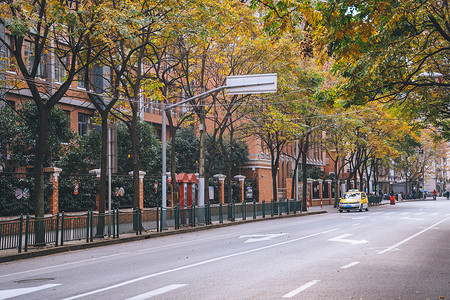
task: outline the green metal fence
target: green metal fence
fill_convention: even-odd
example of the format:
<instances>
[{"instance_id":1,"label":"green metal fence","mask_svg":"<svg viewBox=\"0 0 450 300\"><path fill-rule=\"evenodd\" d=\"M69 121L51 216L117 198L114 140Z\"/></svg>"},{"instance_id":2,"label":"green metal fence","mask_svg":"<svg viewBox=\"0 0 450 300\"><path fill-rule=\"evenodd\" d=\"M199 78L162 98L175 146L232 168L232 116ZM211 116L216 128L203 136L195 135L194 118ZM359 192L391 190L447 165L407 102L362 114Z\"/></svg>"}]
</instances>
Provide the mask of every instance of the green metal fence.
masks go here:
<instances>
[{"instance_id":1,"label":"green metal fence","mask_svg":"<svg viewBox=\"0 0 450 300\"><path fill-rule=\"evenodd\" d=\"M123 234L132 233L139 235L144 232L161 231L162 226L161 211L160 207L146 209L124 210L115 209L102 215L91 210L84 213L72 214L61 213L43 218L35 218L28 215L0 223L0 250L17 248L19 252L28 251L32 247L39 247L47 245L61 246L70 241L92 242L96 238L102 238L106 236L113 238L118 238ZM200 225L209 225L215 223L222 223L226 220L233 221L272 217L301 212L301 203L291 200L258 203L255 201L239 203L221 204L212 204L208 203L203 207L190 206L181 208L177 206L165 209L167 227L177 229L184 227L194 227ZM205 216L203 221L199 223L199 215Z\"/></svg>"}]
</instances>

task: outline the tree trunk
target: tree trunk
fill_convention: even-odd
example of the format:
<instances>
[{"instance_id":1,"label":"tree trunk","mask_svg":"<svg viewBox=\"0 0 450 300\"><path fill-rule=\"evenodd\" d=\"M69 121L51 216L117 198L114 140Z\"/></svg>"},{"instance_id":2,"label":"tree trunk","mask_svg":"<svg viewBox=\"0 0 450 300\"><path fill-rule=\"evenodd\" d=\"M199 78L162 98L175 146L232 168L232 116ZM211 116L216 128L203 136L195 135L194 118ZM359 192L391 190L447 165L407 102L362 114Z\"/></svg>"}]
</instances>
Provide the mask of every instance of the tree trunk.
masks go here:
<instances>
[{"instance_id":1,"label":"tree trunk","mask_svg":"<svg viewBox=\"0 0 450 300\"><path fill-rule=\"evenodd\" d=\"M101 154L101 160L99 190L99 199L98 216L97 231L95 237L100 238L104 237L105 220L105 216L107 184L107 157L108 129L108 113L104 111L101 114L102 141Z\"/></svg>"},{"instance_id":2,"label":"tree trunk","mask_svg":"<svg viewBox=\"0 0 450 300\"><path fill-rule=\"evenodd\" d=\"M140 165L139 149L138 140L138 125L137 108L132 109L132 117L130 127L130 133L132 148L132 154L133 188L133 209L137 212L140 207L140 177L139 179ZM139 222L138 214L136 213L133 216L133 229L136 231L140 230L142 226Z\"/></svg>"},{"instance_id":3,"label":"tree trunk","mask_svg":"<svg viewBox=\"0 0 450 300\"><path fill-rule=\"evenodd\" d=\"M38 125L38 133L36 139L35 153L34 168L34 178L35 216L38 221L36 224L35 229L36 240L35 241L37 245L45 245L45 231L43 218L45 213L44 206L44 175L43 171L44 167L45 152L47 145L48 117L48 111L43 107L39 107L39 115L40 119Z\"/></svg>"},{"instance_id":4,"label":"tree trunk","mask_svg":"<svg viewBox=\"0 0 450 300\"><path fill-rule=\"evenodd\" d=\"M339 182L339 169L338 165L339 159L339 155L336 159L334 166L334 170L335 174L334 181L335 193L334 202L334 206L336 209L339 205L339 189L340 191Z\"/></svg>"},{"instance_id":5,"label":"tree trunk","mask_svg":"<svg viewBox=\"0 0 450 300\"><path fill-rule=\"evenodd\" d=\"M309 133L307 133L306 136L305 141L302 146L301 148L302 162L302 211L307 211L307 153L309 146Z\"/></svg>"}]
</instances>

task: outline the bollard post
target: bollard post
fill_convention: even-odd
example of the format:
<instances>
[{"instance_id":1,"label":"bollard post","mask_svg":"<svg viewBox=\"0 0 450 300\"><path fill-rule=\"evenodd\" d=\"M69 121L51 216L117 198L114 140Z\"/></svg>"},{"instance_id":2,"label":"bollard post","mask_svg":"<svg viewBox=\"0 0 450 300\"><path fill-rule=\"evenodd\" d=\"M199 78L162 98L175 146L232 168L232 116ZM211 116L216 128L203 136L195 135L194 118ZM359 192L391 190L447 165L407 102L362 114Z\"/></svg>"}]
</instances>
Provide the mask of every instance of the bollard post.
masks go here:
<instances>
[{"instance_id":1,"label":"bollard post","mask_svg":"<svg viewBox=\"0 0 450 300\"><path fill-rule=\"evenodd\" d=\"M246 201L244 198L243 205L243 220L246 220Z\"/></svg>"},{"instance_id":2,"label":"bollard post","mask_svg":"<svg viewBox=\"0 0 450 300\"><path fill-rule=\"evenodd\" d=\"M253 199L253 219L256 219L256 201L257 200Z\"/></svg>"},{"instance_id":3,"label":"bollard post","mask_svg":"<svg viewBox=\"0 0 450 300\"><path fill-rule=\"evenodd\" d=\"M223 206L221 202L219 204L219 223L222 224L223 222Z\"/></svg>"}]
</instances>

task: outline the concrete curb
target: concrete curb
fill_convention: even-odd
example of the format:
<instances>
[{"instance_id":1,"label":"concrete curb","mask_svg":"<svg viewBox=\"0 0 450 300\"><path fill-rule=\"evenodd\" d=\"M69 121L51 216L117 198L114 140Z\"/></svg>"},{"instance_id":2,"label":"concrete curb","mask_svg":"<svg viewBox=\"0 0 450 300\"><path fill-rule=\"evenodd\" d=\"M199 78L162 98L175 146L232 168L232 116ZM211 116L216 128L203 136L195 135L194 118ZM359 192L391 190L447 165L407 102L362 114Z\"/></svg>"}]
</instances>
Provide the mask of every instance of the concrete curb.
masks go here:
<instances>
[{"instance_id":1,"label":"concrete curb","mask_svg":"<svg viewBox=\"0 0 450 300\"><path fill-rule=\"evenodd\" d=\"M0 252L0 263L4 263L19 260L44 256L71 251L86 249L111 245L142 240L161 237L201 231L249 223L287 218L315 215L327 213L326 210L319 211L305 212L268 218L251 219L234 221L234 222L219 223L203 226L189 227L176 230L173 229L160 232L153 232L143 233L142 235L128 234L124 234L117 239L105 239L103 240L99 239L89 243L77 241L77 244L69 244L61 246L42 249L32 249L27 252L17 253L2 253L1 251L17 251L17 249L1 250Z\"/></svg>"}]
</instances>

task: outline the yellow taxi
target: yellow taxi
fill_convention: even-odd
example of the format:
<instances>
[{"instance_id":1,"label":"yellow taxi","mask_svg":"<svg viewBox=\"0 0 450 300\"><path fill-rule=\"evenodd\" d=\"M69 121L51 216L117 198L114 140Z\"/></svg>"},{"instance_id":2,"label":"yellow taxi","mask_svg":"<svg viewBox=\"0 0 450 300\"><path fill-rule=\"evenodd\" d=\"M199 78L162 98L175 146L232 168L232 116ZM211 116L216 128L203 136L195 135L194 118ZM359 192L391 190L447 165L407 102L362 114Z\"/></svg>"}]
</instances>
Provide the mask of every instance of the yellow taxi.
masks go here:
<instances>
[{"instance_id":1,"label":"yellow taxi","mask_svg":"<svg viewBox=\"0 0 450 300\"><path fill-rule=\"evenodd\" d=\"M339 206L339 211L342 212L346 209L348 213L351 210L359 210L360 212L364 210L368 211L369 209L368 198L365 192L357 191L359 190L349 190L349 191L345 193L343 197L340 199Z\"/></svg>"}]
</instances>

